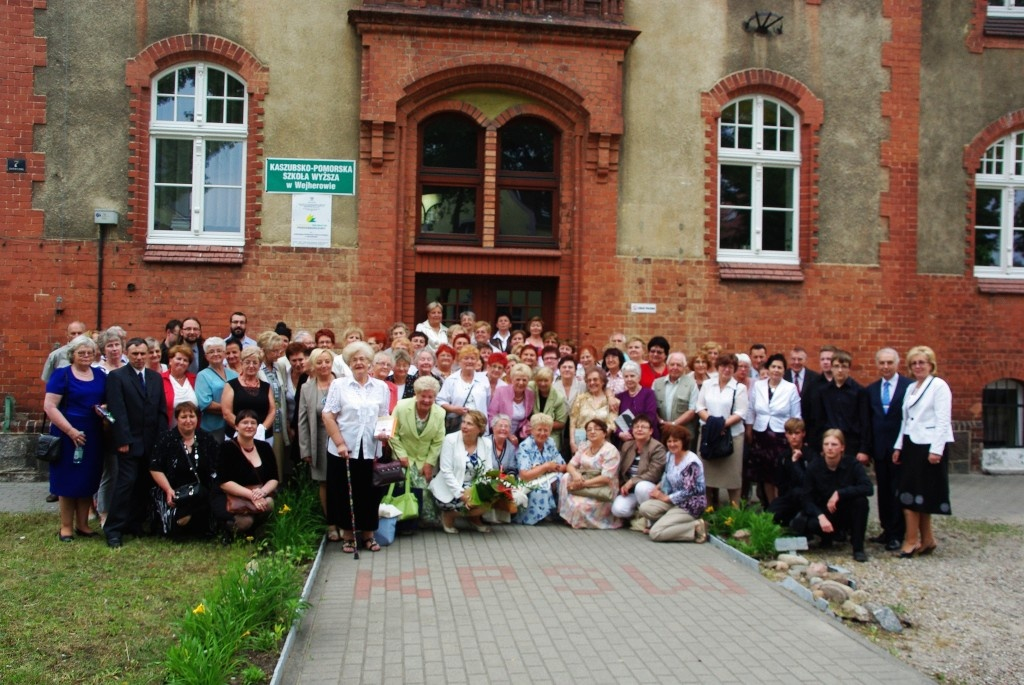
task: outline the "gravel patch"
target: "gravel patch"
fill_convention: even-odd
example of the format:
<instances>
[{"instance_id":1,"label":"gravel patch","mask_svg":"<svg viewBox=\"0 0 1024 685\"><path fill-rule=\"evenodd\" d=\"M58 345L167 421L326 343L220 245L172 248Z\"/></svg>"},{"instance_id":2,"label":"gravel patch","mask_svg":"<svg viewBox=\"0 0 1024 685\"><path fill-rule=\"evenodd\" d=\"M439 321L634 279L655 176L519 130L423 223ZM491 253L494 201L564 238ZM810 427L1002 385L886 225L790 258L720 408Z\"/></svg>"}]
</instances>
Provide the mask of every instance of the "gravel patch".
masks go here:
<instances>
[{"instance_id":1,"label":"gravel patch","mask_svg":"<svg viewBox=\"0 0 1024 685\"><path fill-rule=\"evenodd\" d=\"M802 553L809 561L826 561L850 569L859 587L869 594L871 602L890 606L913 624L899 635L886 633L874 627L848 622L871 640L938 682L995 685L1024 683L1024 592L1024 527L991 524L935 517L939 549L931 556L900 559L876 545L867 544L870 561L862 565L852 561L848 545L820 552L813 550Z\"/></svg>"}]
</instances>

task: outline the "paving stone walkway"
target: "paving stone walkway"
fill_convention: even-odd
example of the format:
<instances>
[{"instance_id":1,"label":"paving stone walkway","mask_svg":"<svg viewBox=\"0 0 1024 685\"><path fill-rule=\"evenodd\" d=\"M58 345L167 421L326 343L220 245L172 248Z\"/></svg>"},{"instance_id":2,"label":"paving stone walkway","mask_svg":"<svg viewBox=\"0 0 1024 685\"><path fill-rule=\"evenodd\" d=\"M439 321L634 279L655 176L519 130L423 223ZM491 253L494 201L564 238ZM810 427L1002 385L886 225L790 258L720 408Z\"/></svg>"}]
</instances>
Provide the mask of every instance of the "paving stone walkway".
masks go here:
<instances>
[{"instance_id":1,"label":"paving stone walkway","mask_svg":"<svg viewBox=\"0 0 1024 685\"><path fill-rule=\"evenodd\" d=\"M428 530L376 553L363 552L358 562L332 544L324 556L310 599L312 606L300 626L281 681L288 684L425 683L617 683L640 682L715 683L930 683L929 679L709 545L658 544L630 531L574 531L558 524L537 527L501 526L486 535L464 530L458 537ZM961 518L1024 524L1024 478L956 474L950 478L954 513ZM0 511L54 511L57 505L45 503L46 483L1 483Z\"/></svg>"},{"instance_id":2,"label":"paving stone walkway","mask_svg":"<svg viewBox=\"0 0 1024 685\"><path fill-rule=\"evenodd\" d=\"M486 535L464 530L458 537L429 530L376 553L363 552L357 562L333 544L324 556L307 615L285 668L284 683L628 683L927 683L928 679L733 561L708 545L657 544L630 531L574 531L558 524L538 527L503 526Z\"/></svg>"}]
</instances>

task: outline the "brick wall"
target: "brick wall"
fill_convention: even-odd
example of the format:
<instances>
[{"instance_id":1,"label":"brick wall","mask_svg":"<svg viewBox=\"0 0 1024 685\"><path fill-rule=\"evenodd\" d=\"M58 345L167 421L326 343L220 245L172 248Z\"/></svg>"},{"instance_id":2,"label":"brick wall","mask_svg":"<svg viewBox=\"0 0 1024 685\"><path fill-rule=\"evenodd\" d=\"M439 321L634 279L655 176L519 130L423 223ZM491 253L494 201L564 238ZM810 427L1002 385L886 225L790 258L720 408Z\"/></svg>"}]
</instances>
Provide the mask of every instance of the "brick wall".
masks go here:
<instances>
[{"instance_id":1,"label":"brick wall","mask_svg":"<svg viewBox=\"0 0 1024 685\"><path fill-rule=\"evenodd\" d=\"M982 291L970 272L971 188L965 187L965 275L932 275L918 272L918 207L921 32L921 1L885 0L881 9L891 25L891 39L881 49L891 86L880 98L891 132L879 151L878 168L887 182L878 211L887 229L876 266L820 264L815 252L817 180L813 128L825 124L828 105L786 74L758 69L722 76L721 85L706 92L703 124L711 132L703 172L707 185L703 259L676 260L617 255L619 147L625 127L622 112L622 57L635 32L592 22L577 31L531 31L519 23L492 22L480 31L438 21L412 31L364 10L355 21L363 43L358 181L358 248L303 250L260 243L263 97L270 85L269 72L243 47L215 37L181 36L159 41L130 62L125 77L135 105L130 125L129 207L126 234L113 234L106 244L102 325L121 324L132 334L160 336L166 319L195 314L204 322L204 334L225 335L230 312L247 311L251 333L266 330L282 319L296 329L341 328L354 321L368 330L385 329L393 321L417 322L415 276L425 273L559 278L554 322L560 332L601 348L613 329L641 335L665 334L675 348L691 352L708 339L738 350L760 341L776 352L799 342L813 352L820 344L835 343L853 352L855 378L872 378L872 353L881 346L932 345L939 356L940 373L952 384L957 428L980 445L981 388L1000 377L1024 378L1024 363L1018 349L1024 310L1018 293ZM482 111L469 113L492 130L514 113L526 111L554 122L563 132L563 191L557 247L547 250L416 246L416 129L425 115L454 105L448 98L467 88L494 88L530 96L531 103L489 119ZM0 394L14 394L20 410L38 414L43 400L38 374L46 354L72 318L96 325L97 241L44 236L42 211L32 205L33 184L46 182L45 160L35 149L34 128L45 123L45 102L33 91L33 70L46 64L46 41L34 36L34 12L47 10L45 1L0 3L0 157L25 158L28 174L0 174L0 288L5 297L0 342ZM180 55L217 61L243 73L253 93L249 114L255 118L247 192L245 248L231 253L194 251L164 254L145 247L148 82ZM792 280L765 279L764 273L728 273L715 262L714 108L741 93L767 90L800 108L805 129L799 278ZM1019 110L981 130L963 153L967 174L990 142L1024 124ZM656 316L629 313L631 302L655 303ZM50 281L57 270L67 285L57 292ZM58 293L66 300L63 314L55 314Z\"/></svg>"}]
</instances>

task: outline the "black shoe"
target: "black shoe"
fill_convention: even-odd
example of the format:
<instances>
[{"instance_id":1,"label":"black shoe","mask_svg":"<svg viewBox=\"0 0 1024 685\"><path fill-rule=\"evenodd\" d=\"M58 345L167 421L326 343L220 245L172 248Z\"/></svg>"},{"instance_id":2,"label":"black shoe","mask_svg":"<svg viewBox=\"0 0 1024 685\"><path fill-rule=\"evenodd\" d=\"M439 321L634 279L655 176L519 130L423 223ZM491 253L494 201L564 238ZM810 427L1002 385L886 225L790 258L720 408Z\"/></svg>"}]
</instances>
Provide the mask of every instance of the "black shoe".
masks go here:
<instances>
[{"instance_id":1,"label":"black shoe","mask_svg":"<svg viewBox=\"0 0 1024 685\"><path fill-rule=\"evenodd\" d=\"M58 538L60 542L72 542L75 538L71 535L64 535L59 532L58 533Z\"/></svg>"},{"instance_id":2,"label":"black shoe","mask_svg":"<svg viewBox=\"0 0 1024 685\"><path fill-rule=\"evenodd\" d=\"M874 544L886 544L888 541L884 533L877 535L870 538L869 537L867 541Z\"/></svg>"},{"instance_id":3,"label":"black shoe","mask_svg":"<svg viewBox=\"0 0 1024 685\"><path fill-rule=\"evenodd\" d=\"M833 548L833 539L830 535L829 537L822 537L820 540L817 548L821 550L827 550Z\"/></svg>"},{"instance_id":4,"label":"black shoe","mask_svg":"<svg viewBox=\"0 0 1024 685\"><path fill-rule=\"evenodd\" d=\"M868 555L863 551L855 551L853 554L853 558L856 562L863 563L868 561Z\"/></svg>"},{"instance_id":5,"label":"black shoe","mask_svg":"<svg viewBox=\"0 0 1024 685\"><path fill-rule=\"evenodd\" d=\"M59 497L53 493L49 493L44 500L48 503L54 503L59 501Z\"/></svg>"},{"instance_id":6,"label":"black shoe","mask_svg":"<svg viewBox=\"0 0 1024 685\"><path fill-rule=\"evenodd\" d=\"M109 536L107 539L107 544L109 548L116 549L122 547L122 540L120 536Z\"/></svg>"},{"instance_id":7,"label":"black shoe","mask_svg":"<svg viewBox=\"0 0 1024 685\"><path fill-rule=\"evenodd\" d=\"M886 542L885 545L885 550L890 552L895 551L901 548L902 544L900 540L893 539Z\"/></svg>"}]
</instances>

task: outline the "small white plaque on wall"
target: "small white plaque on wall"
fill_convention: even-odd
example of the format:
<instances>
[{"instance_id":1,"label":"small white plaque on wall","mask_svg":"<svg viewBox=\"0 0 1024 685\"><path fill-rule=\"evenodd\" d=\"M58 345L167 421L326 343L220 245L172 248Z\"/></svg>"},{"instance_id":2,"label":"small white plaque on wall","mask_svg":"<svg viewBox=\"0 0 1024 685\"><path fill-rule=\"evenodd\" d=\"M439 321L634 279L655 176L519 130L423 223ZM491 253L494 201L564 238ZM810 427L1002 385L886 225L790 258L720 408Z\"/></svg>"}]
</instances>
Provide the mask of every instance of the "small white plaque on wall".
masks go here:
<instances>
[{"instance_id":1,"label":"small white plaque on wall","mask_svg":"<svg viewBox=\"0 0 1024 685\"><path fill-rule=\"evenodd\" d=\"M332 206L332 195L304 194L294 194L292 198L292 218L291 247L329 248L331 244Z\"/></svg>"},{"instance_id":2,"label":"small white plaque on wall","mask_svg":"<svg viewBox=\"0 0 1024 685\"><path fill-rule=\"evenodd\" d=\"M631 312L634 313L653 314L657 313L657 305L654 303L631 303Z\"/></svg>"}]
</instances>

